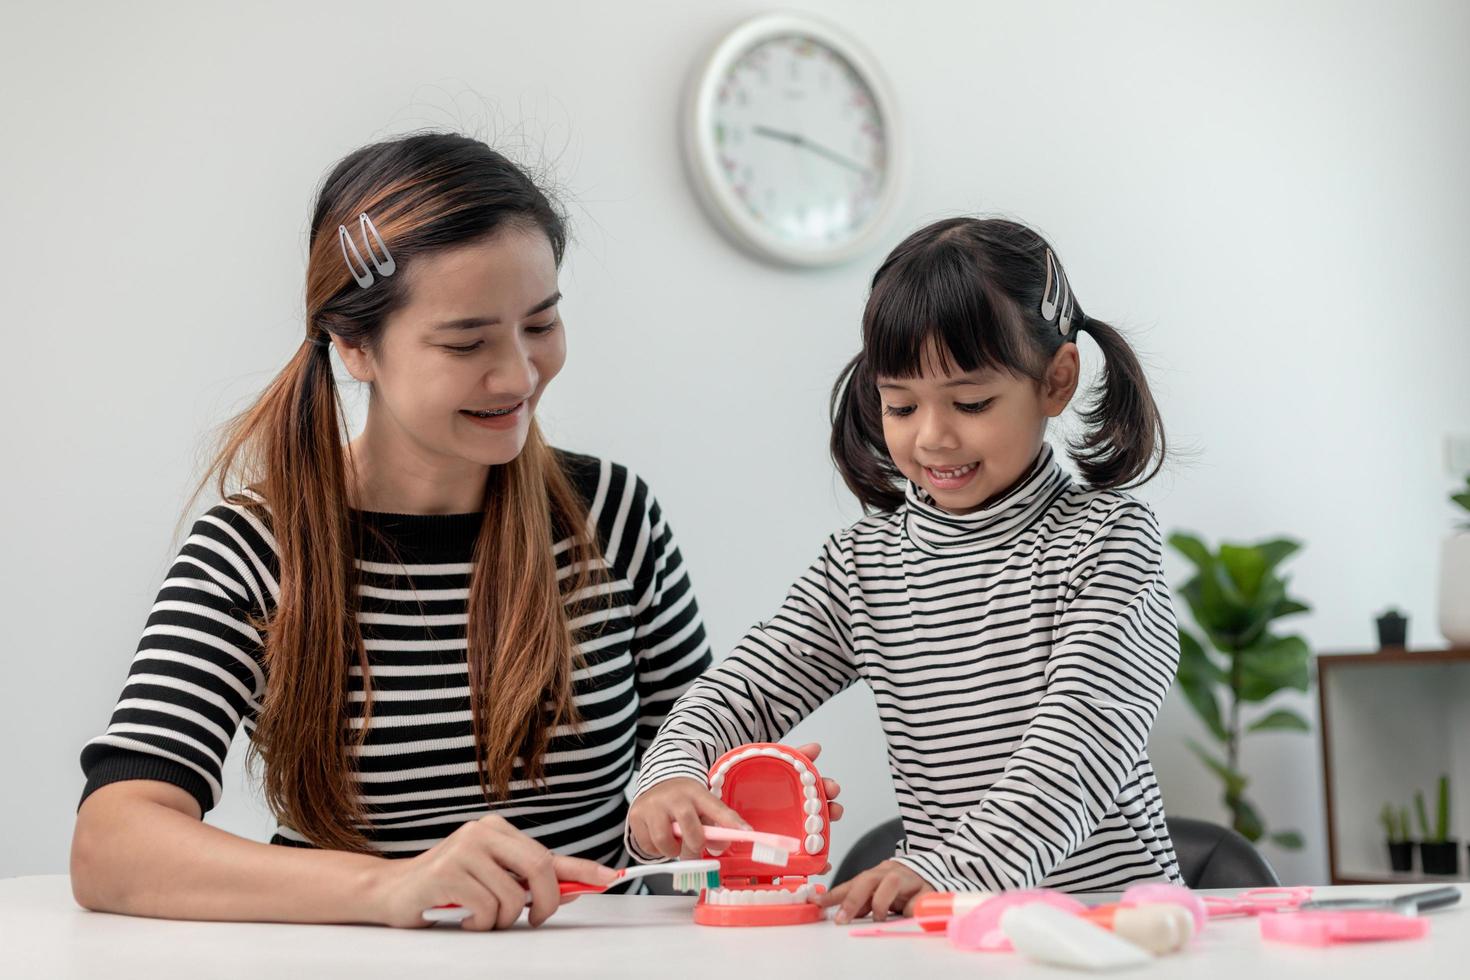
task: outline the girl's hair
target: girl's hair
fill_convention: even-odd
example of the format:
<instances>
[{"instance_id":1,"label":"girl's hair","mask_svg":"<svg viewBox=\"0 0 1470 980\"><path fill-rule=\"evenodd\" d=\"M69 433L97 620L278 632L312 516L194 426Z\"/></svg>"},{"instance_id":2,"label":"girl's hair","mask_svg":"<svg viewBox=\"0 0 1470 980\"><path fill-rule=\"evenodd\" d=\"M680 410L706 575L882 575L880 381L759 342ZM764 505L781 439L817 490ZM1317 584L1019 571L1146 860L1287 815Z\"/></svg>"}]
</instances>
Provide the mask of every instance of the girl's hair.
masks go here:
<instances>
[{"instance_id":1,"label":"girl's hair","mask_svg":"<svg viewBox=\"0 0 1470 980\"><path fill-rule=\"evenodd\" d=\"M1088 484L1098 488L1135 487L1156 475L1167 451L1163 424L1137 358L1118 330L1073 308L1070 333L1064 337L1056 321L1042 315L1043 293L1048 289L1048 243L1036 232L1012 220L959 217L935 222L913 233L891 252L874 275L862 322L863 348L844 368L834 386L830 404L832 424L831 453L847 485L867 509L887 512L902 505L904 478L886 451L877 378L913 378L925 373L925 352L932 343L945 368L968 372L990 368L1040 382L1054 352L1085 329L1103 351L1104 371L1094 402L1079 411L1088 429L1071 447L1071 455Z\"/></svg>"},{"instance_id":2,"label":"girl's hair","mask_svg":"<svg viewBox=\"0 0 1470 980\"><path fill-rule=\"evenodd\" d=\"M506 229L541 230L548 238L559 266L567 243L564 218L525 172L480 141L454 134L429 132L369 145L345 157L322 183L312 217L306 283L306 336L297 352L252 407L231 421L201 487L216 478L221 495L269 520L279 559L279 596L273 613L260 619L268 681L251 749L264 764L265 799L281 820L321 847L369 851L350 746L364 737L371 717L371 672L357 621L355 555L361 542L352 540L343 410L329 358L330 338L370 349L379 342L386 320L408 300L406 271L420 256L484 241ZM472 724L481 787L487 798L506 795L518 754L527 779L539 782L553 729L578 722L571 690L576 648L564 599L592 585L602 561L581 500L533 420L525 447L511 463L490 467L469 592L467 638ZM343 256L337 228L357 229L358 215L368 212L398 267L396 274L360 288ZM349 730L348 677L351 665L360 666L365 690L364 724L355 737ZM573 538L571 577L559 584L552 533Z\"/></svg>"}]
</instances>

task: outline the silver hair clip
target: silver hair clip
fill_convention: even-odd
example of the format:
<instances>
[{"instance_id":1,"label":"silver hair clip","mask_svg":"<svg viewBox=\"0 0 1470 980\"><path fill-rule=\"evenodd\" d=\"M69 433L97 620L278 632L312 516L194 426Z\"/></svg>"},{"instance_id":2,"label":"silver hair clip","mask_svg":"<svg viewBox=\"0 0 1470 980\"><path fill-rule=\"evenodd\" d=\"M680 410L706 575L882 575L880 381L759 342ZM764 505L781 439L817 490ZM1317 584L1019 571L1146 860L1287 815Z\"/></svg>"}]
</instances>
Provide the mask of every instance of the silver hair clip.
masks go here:
<instances>
[{"instance_id":1,"label":"silver hair clip","mask_svg":"<svg viewBox=\"0 0 1470 980\"><path fill-rule=\"evenodd\" d=\"M367 213L362 212L359 219L359 228L364 246L379 276L387 278L396 272L396 264L383 239ZM373 272L367 265L345 225L339 225L339 239L345 262L360 288L368 288L376 281ZM379 258L379 251L384 258Z\"/></svg>"},{"instance_id":2,"label":"silver hair clip","mask_svg":"<svg viewBox=\"0 0 1470 980\"><path fill-rule=\"evenodd\" d=\"M1041 315L1048 323L1056 319L1061 334L1065 337L1069 334L1075 306L1074 298L1065 274L1049 246L1045 252L1046 278L1040 310Z\"/></svg>"}]
</instances>

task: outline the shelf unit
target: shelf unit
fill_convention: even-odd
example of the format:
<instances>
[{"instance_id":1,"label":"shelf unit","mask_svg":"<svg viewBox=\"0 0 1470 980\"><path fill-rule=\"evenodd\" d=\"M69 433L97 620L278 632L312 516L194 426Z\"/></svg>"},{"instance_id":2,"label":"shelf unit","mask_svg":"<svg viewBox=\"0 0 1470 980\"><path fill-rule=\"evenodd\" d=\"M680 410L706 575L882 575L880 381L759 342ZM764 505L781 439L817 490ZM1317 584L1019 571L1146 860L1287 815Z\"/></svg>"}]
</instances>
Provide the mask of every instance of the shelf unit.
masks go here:
<instances>
[{"instance_id":1,"label":"shelf unit","mask_svg":"<svg viewBox=\"0 0 1470 980\"><path fill-rule=\"evenodd\" d=\"M1465 850L1470 838L1470 648L1408 650L1391 648L1367 653L1324 654L1316 657L1319 716L1330 878L1331 884L1371 884L1470 881L1470 857ZM1432 821L1437 778L1448 773L1451 786L1451 836L1457 838L1460 873L1454 877L1424 875L1418 871L1417 847L1413 873L1391 872L1378 815L1384 803L1411 808L1415 789L1423 790Z\"/></svg>"}]
</instances>

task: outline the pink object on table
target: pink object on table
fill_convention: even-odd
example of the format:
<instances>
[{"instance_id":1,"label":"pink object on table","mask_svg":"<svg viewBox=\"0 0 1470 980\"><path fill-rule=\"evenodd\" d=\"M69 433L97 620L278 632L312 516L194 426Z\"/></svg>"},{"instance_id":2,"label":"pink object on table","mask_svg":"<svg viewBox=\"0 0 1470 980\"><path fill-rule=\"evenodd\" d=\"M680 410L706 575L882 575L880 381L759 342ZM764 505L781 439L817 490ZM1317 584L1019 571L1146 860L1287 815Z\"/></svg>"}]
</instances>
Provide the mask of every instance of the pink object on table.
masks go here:
<instances>
[{"instance_id":1,"label":"pink object on table","mask_svg":"<svg viewBox=\"0 0 1470 980\"><path fill-rule=\"evenodd\" d=\"M1144 883L1129 887L1122 895L1119 904L1124 907L1135 907L1152 904L1173 904L1182 906L1190 912L1194 920L1196 935L1203 930L1209 914L1204 900L1187 887L1166 883Z\"/></svg>"},{"instance_id":2,"label":"pink object on table","mask_svg":"<svg viewBox=\"0 0 1470 980\"><path fill-rule=\"evenodd\" d=\"M950 917L929 916L919 917L912 917L888 921L884 923L863 926L849 930L848 937L922 938L943 938L945 925L951 921Z\"/></svg>"},{"instance_id":3,"label":"pink object on table","mask_svg":"<svg viewBox=\"0 0 1470 980\"><path fill-rule=\"evenodd\" d=\"M1287 914L1267 914L1260 917L1261 936L1265 939L1281 942L1320 947L1336 943L1422 938L1429 933L1430 924L1427 918L1394 913L1367 911L1300 911Z\"/></svg>"},{"instance_id":4,"label":"pink object on table","mask_svg":"<svg viewBox=\"0 0 1470 980\"><path fill-rule=\"evenodd\" d=\"M1075 915L1084 912L1088 906L1071 896L1050 889L1027 889L1000 893L968 912L951 919L946 931L951 944L959 948L971 950L1005 952L1014 949L1000 928L1001 915L1008 909L1034 903L1045 904Z\"/></svg>"},{"instance_id":5,"label":"pink object on table","mask_svg":"<svg viewBox=\"0 0 1470 980\"><path fill-rule=\"evenodd\" d=\"M1304 902L1310 900L1314 889L1306 886L1251 889L1235 896L1224 896L1212 895L1200 896L1210 917L1238 916L1252 916L1272 912L1295 911Z\"/></svg>"}]
</instances>

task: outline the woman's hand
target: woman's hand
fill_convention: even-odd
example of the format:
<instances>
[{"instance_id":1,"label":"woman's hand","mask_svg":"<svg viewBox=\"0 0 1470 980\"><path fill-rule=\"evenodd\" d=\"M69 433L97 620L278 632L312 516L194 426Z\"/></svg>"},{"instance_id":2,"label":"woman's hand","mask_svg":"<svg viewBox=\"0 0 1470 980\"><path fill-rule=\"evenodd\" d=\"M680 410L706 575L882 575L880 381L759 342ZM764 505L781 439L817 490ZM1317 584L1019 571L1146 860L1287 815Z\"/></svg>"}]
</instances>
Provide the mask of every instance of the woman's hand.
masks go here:
<instances>
[{"instance_id":1,"label":"woman's hand","mask_svg":"<svg viewBox=\"0 0 1470 980\"><path fill-rule=\"evenodd\" d=\"M658 783L635 799L629 812L628 823L637 846L643 852L670 858L698 858L707 849L700 825L707 824L735 829L751 829L749 824L736 812L711 793L702 779L680 777ZM835 780L823 777L823 785L829 804L829 817L834 822L842 817L843 805L834 802L842 789ZM820 743L809 743L796 750L814 762L821 752ZM708 847L710 853L720 853L725 845L715 844ZM672 832L675 821L683 834L682 838Z\"/></svg>"},{"instance_id":2,"label":"woman's hand","mask_svg":"<svg viewBox=\"0 0 1470 980\"><path fill-rule=\"evenodd\" d=\"M896 861L887 860L818 897L817 903L824 907L840 905L834 920L839 926L870 913L874 921L884 921L892 910L911 916L914 902L921 895L936 890L910 868Z\"/></svg>"},{"instance_id":3,"label":"woman's hand","mask_svg":"<svg viewBox=\"0 0 1470 980\"><path fill-rule=\"evenodd\" d=\"M375 921L404 929L427 926L422 912L437 905L458 904L470 912L460 927L480 931L511 927L527 904L527 893L531 894L529 924L535 928L552 915L562 903L558 888L558 880L604 885L615 880L615 871L588 860L557 856L498 816L491 815L463 825L438 844L415 858L386 861L376 872L370 888Z\"/></svg>"}]
</instances>

